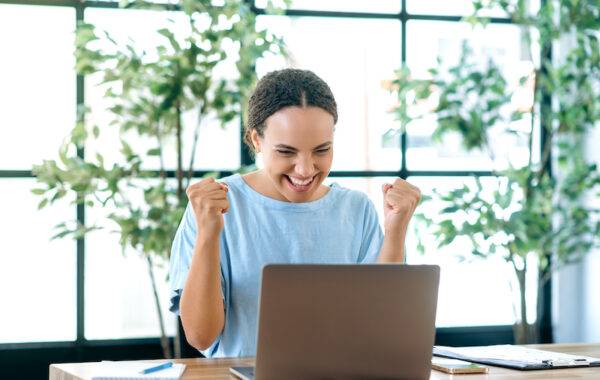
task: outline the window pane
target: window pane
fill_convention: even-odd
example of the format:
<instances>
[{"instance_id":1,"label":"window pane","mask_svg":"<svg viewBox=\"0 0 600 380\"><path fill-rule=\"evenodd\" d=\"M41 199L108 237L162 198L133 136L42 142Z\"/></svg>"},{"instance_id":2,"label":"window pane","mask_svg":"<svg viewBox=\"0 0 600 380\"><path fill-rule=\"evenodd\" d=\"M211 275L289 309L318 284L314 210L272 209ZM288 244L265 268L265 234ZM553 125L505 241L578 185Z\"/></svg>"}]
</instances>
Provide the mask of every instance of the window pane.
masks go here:
<instances>
[{"instance_id":1,"label":"window pane","mask_svg":"<svg viewBox=\"0 0 600 380\"><path fill-rule=\"evenodd\" d=\"M467 16L472 14L474 10L472 0L454 0L450 1L444 0L407 0L407 12L410 14L422 14L445 15ZM491 11L487 11L481 15L492 17L507 17L506 13L501 8L496 8Z\"/></svg>"},{"instance_id":2,"label":"window pane","mask_svg":"<svg viewBox=\"0 0 600 380\"><path fill-rule=\"evenodd\" d=\"M87 339L110 339L152 337L160 336L160 326L146 258L140 252L128 247L124 254L119 242L119 233L113 232L118 226L113 222L106 219L106 215L115 211L114 207L102 207L86 208L86 220L90 223L96 223L107 228L86 235L85 296L85 335ZM154 274L167 334L175 335L175 315L168 311L170 290L167 284L168 263L155 259L155 267ZM131 192L128 196L140 206L143 201L142 192Z\"/></svg>"},{"instance_id":3,"label":"window pane","mask_svg":"<svg viewBox=\"0 0 600 380\"><path fill-rule=\"evenodd\" d=\"M401 0L376 0L372 1L356 0L292 0L291 5L286 9L299 9L304 10L327 11L354 12L379 13L399 13L401 9ZM264 8L267 4L267 0L257 0L255 5L259 8ZM280 7L284 7L283 1L276 0L272 3Z\"/></svg>"},{"instance_id":4,"label":"window pane","mask_svg":"<svg viewBox=\"0 0 600 380\"><path fill-rule=\"evenodd\" d=\"M55 233L52 228L59 223L75 219L75 207L63 200L38 211L37 206L41 199L30 192L36 185L34 179L0 179L0 187L3 193L0 199L2 242L0 250L0 298L2 306L2 323L0 323L0 343L36 342L51 341L67 341L76 339L76 243L71 239L49 240Z\"/></svg>"},{"instance_id":5,"label":"window pane","mask_svg":"<svg viewBox=\"0 0 600 380\"><path fill-rule=\"evenodd\" d=\"M513 324L515 320L512 307L513 297L518 297L518 293L513 295L510 288L517 290L518 286L512 269L501 256L502 252L498 251L496 255L484 259L460 261L459 256L469 258L472 248L468 238L458 238L448 246L438 249L438 243L432 233L423 228L419 230L421 240L425 246L425 255L420 255L417 250L417 239L414 228L409 228L407 239L407 262L411 264L436 264L441 266L441 275L436 326L441 327L499 325ZM441 192L466 185L475 187L473 178L463 177L412 177L408 180L419 187L423 194L431 195L434 188ZM421 204L416 211L435 218L442 206L434 201ZM535 319L535 293L528 293L528 313L530 318ZM491 192L497 185L497 178L481 178L483 186ZM536 276L530 276L526 287L531 290L536 288ZM535 268L537 263L528 261L529 268Z\"/></svg>"},{"instance_id":6,"label":"window pane","mask_svg":"<svg viewBox=\"0 0 600 380\"><path fill-rule=\"evenodd\" d=\"M467 41L478 61L484 63L491 59L498 65L508 82L508 91L519 90L520 97L513 96L511 104L500 111L507 121L515 108L531 106L533 96L533 86L521 85L520 79L533 71L533 65L518 27L513 25L490 25L485 29L476 28L474 31L469 24L463 23L432 21L410 21L407 25L407 62L415 77L428 78L427 70L436 66L436 58L441 57L443 68L447 68L459 62L463 41ZM515 122L500 122L489 130L489 139L494 152L478 150L467 152L461 145L461 139L459 133L448 133L443 136L444 141L440 144L431 142L431 135L436 125L435 117L426 117L407 124L408 147L407 152L407 167L413 170L499 170L507 168L509 163L519 168L528 162L528 142L524 134L509 133L509 131L521 131L528 132L531 128L531 118Z\"/></svg>"},{"instance_id":7,"label":"window pane","mask_svg":"<svg viewBox=\"0 0 600 380\"><path fill-rule=\"evenodd\" d=\"M138 52L145 51L149 61L157 58L156 45L164 43L166 39L155 31L166 27L174 32L179 42L185 47L185 37L189 36L189 22L182 12L165 12L141 10L105 9L87 9L86 14L86 22L93 24L101 31L107 31L113 39L122 45L132 39ZM223 129L220 122L210 116L201 120L194 160L194 169L199 170L211 169L222 170L232 170L240 167L240 119L235 119ZM113 104L103 98L108 85L99 85L102 76L96 75L86 76L86 103L91 109L90 122L100 127L100 138L86 147L86 155L93 158L99 151L104 157L107 165L124 160L119 152L121 147L118 135L119 125L109 125L115 116L106 109ZM199 120L196 110L182 114L184 129L182 138L183 146L183 165L186 170L191 160L194 137L194 130ZM147 138L141 138L132 134L127 136L127 140L136 152L143 154L148 150L158 147L157 141ZM232 58L217 66L213 76L217 78L236 78L235 59L237 54L227 54ZM164 147L164 165L167 170L175 170L177 163L175 142L173 141ZM148 156L143 159L142 167L146 169L160 169L160 162L157 156ZM107 49L107 45L95 45ZM235 49L233 42L229 48Z\"/></svg>"},{"instance_id":8,"label":"window pane","mask_svg":"<svg viewBox=\"0 0 600 380\"><path fill-rule=\"evenodd\" d=\"M75 10L69 7L25 6L0 4L0 49L3 57L0 61L0 103L2 107L0 114L0 169L28 170L43 159L57 159L58 148L63 139L74 125L76 104L75 93L75 79L73 50L75 19Z\"/></svg>"},{"instance_id":9,"label":"window pane","mask_svg":"<svg viewBox=\"0 0 600 380\"><path fill-rule=\"evenodd\" d=\"M395 20L382 20L294 17L263 16L258 18L258 29L267 28L277 35L283 36L290 51L290 59L286 62L281 58L268 58L258 62L257 69L259 77L272 70L290 67L312 70L329 84L337 101L339 118L336 128L333 170L396 170L400 168L401 156L398 141L387 141L382 137L397 124L389 111L394 103L393 97L385 88L385 83L393 77L393 71L400 66L400 23Z\"/></svg>"},{"instance_id":10,"label":"window pane","mask_svg":"<svg viewBox=\"0 0 600 380\"><path fill-rule=\"evenodd\" d=\"M444 15L467 16L472 14L474 10L472 0L454 0L450 1L440 0L407 0L407 12L410 14L421 14ZM500 7L496 6L489 10L482 10L479 14L482 16L490 17L507 18L508 16L506 12ZM531 12L536 12L540 6L540 0L529 0L526 5ZM508 3L513 5L518 2L514 0L509 0Z\"/></svg>"}]
</instances>

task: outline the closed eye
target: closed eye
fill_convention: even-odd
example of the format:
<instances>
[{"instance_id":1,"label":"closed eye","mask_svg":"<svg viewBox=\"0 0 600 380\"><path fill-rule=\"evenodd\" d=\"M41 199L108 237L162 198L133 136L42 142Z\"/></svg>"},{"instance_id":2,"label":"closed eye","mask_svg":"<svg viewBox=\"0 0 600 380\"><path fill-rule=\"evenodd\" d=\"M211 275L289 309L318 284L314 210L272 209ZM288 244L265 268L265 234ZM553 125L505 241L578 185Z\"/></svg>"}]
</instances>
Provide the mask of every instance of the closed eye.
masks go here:
<instances>
[{"instance_id":1,"label":"closed eye","mask_svg":"<svg viewBox=\"0 0 600 380\"><path fill-rule=\"evenodd\" d=\"M322 154L326 153L330 151L330 147L326 148L316 150L316 152Z\"/></svg>"},{"instance_id":2,"label":"closed eye","mask_svg":"<svg viewBox=\"0 0 600 380\"><path fill-rule=\"evenodd\" d=\"M284 155L292 155L294 152L290 150L277 150L278 153Z\"/></svg>"}]
</instances>

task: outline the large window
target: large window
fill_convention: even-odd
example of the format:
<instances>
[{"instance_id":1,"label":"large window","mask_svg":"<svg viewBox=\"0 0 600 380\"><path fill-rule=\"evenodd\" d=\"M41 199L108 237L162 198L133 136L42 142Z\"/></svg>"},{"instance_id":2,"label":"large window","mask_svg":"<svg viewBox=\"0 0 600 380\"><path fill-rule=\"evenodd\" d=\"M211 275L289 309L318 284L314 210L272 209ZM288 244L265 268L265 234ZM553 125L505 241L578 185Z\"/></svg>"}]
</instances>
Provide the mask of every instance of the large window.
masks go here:
<instances>
[{"instance_id":1,"label":"large window","mask_svg":"<svg viewBox=\"0 0 600 380\"><path fill-rule=\"evenodd\" d=\"M118 146L105 112L98 78L90 76L76 86L73 52L73 32L77 19L88 21L109 32L115 40L133 38L141 49L152 47L154 31L169 19L178 20L178 13L117 9L116 2L89 2L74 8L69 1L47 1L51 6L9 4L4 0L0 3L0 36L0 49L4 59L0 60L0 185L0 226L3 238L0 253L0 300L3 312L0 343L98 340L155 337L160 335L146 261L135 252L121 252L117 236L107 230L90 234L78 247L73 240L50 240L53 224L85 215L86 219L100 218L109 209L78 209L68 201L39 213L36 209L38 200L28 191L36 185L30 167L46 158L56 158L60 142L75 123L77 94L91 107L90 117L102 130L101 146ZM468 183L472 169L488 175L492 169L523 162L523 140L504 141L504 150L490 160L481 152L466 153L451 135L443 146L432 143L430 137L435 121L426 118L409 125L405 135L388 133L398 125L390 111L396 100L385 87L402 63L407 63L417 75L434 65L438 56L451 63L457 59L463 41L468 40L481 57L504 58L503 70L517 78L527 67L529 57L523 57L520 32L499 13L486 31L475 31L459 17L470 13L470 1L326 1L296 0L284 16L263 15L264 0L255 2L259 28L266 27L286 40L290 57L261 59L256 68L259 76L275 68L294 67L313 70L330 84L338 103L340 116L335 133L335 158L330 181L368 193L382 216L381 185L399 176L420 187L424 194ZM502 261L460 262L455 257L470 250L458 240L456 245L439 251L431 237L423 236L428 251L423 256L416 252L416 238L412 232L407 241L407 262L441 264L442 272L437 327L512 325L509 270ZM225 129L209 123L202 129L195 168L203 171L239 169L243 160L238 119ZM166 268L156 273L169 335L174 333L175 323L167 308ZM85 303L77 307L77 294L84 295ZM85 154L93 154L97 146L86 146ZM435 214L437 205L428 203L425 207ZM493 186L494 177L483 181ZM174 161L167 159L167 166L174 167Z\"/></svg>"}]
</instances>

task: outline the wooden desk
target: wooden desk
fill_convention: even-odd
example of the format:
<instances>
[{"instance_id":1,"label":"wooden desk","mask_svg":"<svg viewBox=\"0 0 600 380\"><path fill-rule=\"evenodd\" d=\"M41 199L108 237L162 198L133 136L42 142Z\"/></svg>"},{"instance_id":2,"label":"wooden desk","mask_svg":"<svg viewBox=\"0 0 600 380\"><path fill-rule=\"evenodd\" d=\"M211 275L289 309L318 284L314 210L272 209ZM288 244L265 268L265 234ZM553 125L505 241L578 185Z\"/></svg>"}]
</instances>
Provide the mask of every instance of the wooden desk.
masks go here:
<instances>
[{"instance_id":1,"label":"wooden desk","mask_svg":"<svg viewBox=\"0 0 600 380\"><path fill-rule=\"evenodd\" d=\"M600 367L562 369L534 371L521 371L495 367L491 367L488 375L449 375L432 370L430 379L436 380L440 379L451 380L461 379L474 380L488 379L497 380L532 379L600 379ZM186 363L187 367L182 377L185 380L191 380L208 379L219 380L223 379L232 380L237 378L229 374L229 367L254 365L254 358L225 358L223 359L184 359L174 360L174 362ZM50 365L49 380L90 380L94 370L98 363L73 363L71 364L54 364ZM569 344L535 345L530 347L571 354L589 356L600 358L600 343L596 344Z\"/></svg>"}]
</instances>

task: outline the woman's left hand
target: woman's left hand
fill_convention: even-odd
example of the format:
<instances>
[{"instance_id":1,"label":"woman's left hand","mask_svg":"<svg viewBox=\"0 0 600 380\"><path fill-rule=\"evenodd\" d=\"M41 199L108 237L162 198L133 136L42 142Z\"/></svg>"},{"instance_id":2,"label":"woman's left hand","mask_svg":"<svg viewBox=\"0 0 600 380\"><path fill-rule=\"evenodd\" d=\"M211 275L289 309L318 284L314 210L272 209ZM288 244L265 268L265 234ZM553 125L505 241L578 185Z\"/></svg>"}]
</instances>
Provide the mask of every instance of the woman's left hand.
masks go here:
<instances>
[{"instance_id":1,"label":"woman's left hand","mask_svg":"<svg viewBox=\"0 0 600 380\"><path fill-rule=\"evenodd\" d=\"M382 186L384 207L384 226L386 235L391 234L399 234L404 236L411 218L415 210L421 199L421 193L419 188L398 177L393 184L386 183Z\"/></svg>"}]
</instances>

